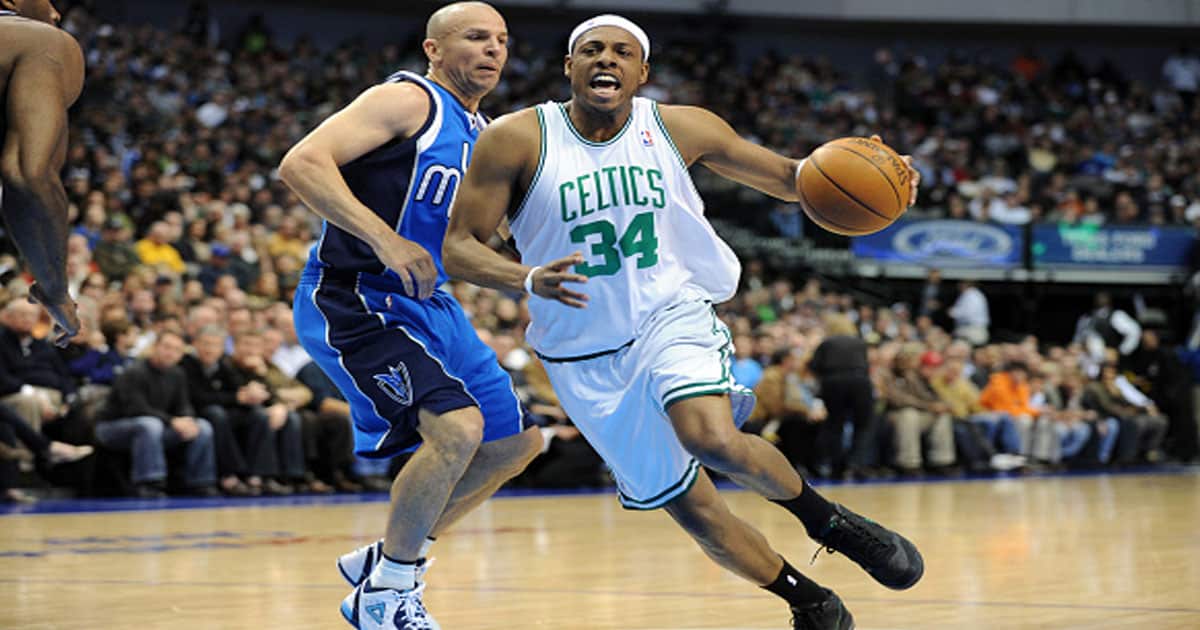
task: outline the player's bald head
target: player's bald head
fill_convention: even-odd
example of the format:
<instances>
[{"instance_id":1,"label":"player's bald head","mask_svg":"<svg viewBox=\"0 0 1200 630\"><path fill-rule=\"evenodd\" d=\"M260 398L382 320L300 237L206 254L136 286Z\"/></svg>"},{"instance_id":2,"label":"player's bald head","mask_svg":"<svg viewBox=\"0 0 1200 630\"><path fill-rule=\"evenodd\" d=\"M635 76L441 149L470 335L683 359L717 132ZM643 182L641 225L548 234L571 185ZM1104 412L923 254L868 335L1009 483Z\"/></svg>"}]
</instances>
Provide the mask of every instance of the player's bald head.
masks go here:
<instances>
[{"instance_id":1,"label":"player's bald head","mask_svg":"<svg viewBox=\"0 0 1200 630\"><path fill-rule=\"evenodd\" d=\"M425 35L427 39L441 39L447 35L465 27L471 20L481 17L495 17L503 19L495 8L484 2L468 1L449 4L435 11L428 20Z\"/></svg>"}]
</instances>

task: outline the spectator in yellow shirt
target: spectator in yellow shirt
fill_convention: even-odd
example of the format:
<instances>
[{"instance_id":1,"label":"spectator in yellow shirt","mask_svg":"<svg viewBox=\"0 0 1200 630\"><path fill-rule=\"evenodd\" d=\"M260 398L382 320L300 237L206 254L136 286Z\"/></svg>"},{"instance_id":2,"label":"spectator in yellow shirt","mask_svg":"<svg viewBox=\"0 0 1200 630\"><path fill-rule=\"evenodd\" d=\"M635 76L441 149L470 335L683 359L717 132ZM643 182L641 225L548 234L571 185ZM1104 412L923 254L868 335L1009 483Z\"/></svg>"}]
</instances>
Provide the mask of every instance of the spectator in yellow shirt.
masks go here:
<instances>
[{"instance_id":1,"label":"spectator in yellow shirt","mask_svg":"<svg viewBox=\"0 0 1200 630\"><path fill-rule=\"evenodd\" d=\"M169 242L170 228L165 222L157 221L152 224L146 236L135 244L135 250L142 263L153 268L165 268L177 274L185 273L186 266L178 250Z\"/></svg>"}]
</instances>

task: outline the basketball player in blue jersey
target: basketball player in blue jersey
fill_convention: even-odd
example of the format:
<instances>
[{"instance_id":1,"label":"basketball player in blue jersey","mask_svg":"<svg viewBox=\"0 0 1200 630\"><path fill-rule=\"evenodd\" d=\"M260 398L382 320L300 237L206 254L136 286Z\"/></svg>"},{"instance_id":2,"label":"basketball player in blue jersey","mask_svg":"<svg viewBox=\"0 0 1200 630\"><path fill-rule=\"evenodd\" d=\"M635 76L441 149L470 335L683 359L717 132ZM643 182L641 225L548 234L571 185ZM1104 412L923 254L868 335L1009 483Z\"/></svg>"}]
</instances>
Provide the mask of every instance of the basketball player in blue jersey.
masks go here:
<instances>
[{"instance_id":1,"label":"basketball player in blue jersey","mask_svg":"<svg viewBox=\"0 0 1200 630\"><path fill-rule=\"evenodd\" d=\"M422 604L424 560L433 539L527 465L539 451L542 438L535 427L526 428L524 411L494 353L481 342L453 296L437 287L448 278L439 263L449 210L485 120L477 111L481 99L495 87L507 58L505 20L487 3L465 2L445 6L430 17L423 46L430 65L425 77L403 71L369 89L291 148L279 167L280 177L312 210L326 219L321 237L312 250L295 295L294 310L299 340L352 406L358 455L381 458L414 452L393 483L385 538L339 558L338 568L355 589L341 605L343 615L355 628L438 628Z\"/></svg>"},{"instance_id":2,"label":"basketball player in blue jersey","mask_svg":"<svg viewBox=\"0 0 1200 630\"><path fill-rule=\"evenodd\" d=\"M450 274L484 286L530 292L528 341L542 358L561 405L615 473L621 504L630 509L665 509L715 562L789 602L794 629L850 630L855 622L837 595L804 576L772 549L763 535L731 512L700 465L711 468L789 510L824 548L845 554L886 587L908 589L923 576L923 560L914 545L894 532L824 498L804 481L772 444L738 429L753 406L753 395L730 378L731 341L728 329L716 317L711 305L735 294L741 269L736 257L703 217L703 205L687 171L698 163L725 177L785 200L797 200L796 174L801 163L746 141L721 119L701 108L663 105L634 95L648 77L649 39L641 28L623 17L607 15L581 23L570 36L565 67L573 95L568 103L547 103L500 118L480 136L475 157L456 202L444 246L444 262ZM510 262L484 245L506 214L523 263ZM571 278L540 266L568 255L581 256Z\"/></svg>"},{"instance_id":3,"label":"basketball player in blue jersey","mask_svg":"<svg viewBox=\"0 0 1200 630\"><path fill-rule=\"evenodd\" d=\"M8 232L36 280L30 291L30 300L41 303L55 321L55 342L63 347L79 328L76 305L67 292L66 261L68 229L68 199L59 175L66 157L68 127L67 111L83 90L84 60L80 47L71 35L55 27L61 17L49 0L0 0L0 109L0 206Z\"/></svg>"}]
</instances>

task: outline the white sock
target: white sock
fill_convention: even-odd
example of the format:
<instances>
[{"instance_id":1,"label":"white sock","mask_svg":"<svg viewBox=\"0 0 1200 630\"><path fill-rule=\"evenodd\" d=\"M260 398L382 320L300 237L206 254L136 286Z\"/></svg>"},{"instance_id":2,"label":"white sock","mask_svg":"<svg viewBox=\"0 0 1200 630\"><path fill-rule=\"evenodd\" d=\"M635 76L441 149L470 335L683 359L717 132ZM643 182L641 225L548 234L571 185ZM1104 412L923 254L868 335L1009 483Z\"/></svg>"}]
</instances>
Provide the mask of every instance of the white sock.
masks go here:
<instances>
[{"instance_id":1,"label":"white sock","mask_svg":"<svg viewBox=\"0 0 1200 630\"><path fill-rule=\"evenodd\" d=\"M415 571L416 565L396 562L385 557L379 560L368 579L371 586L375 588L389 588L403 591L413 589L416 585Z\"/></svg>"},{"instance_id":2,"label":"white sock","mask_svg":"<svg viewBox=\"0 0 1200 630\"><path fill-rule=\"evenodd\" d=\"M424 541L419 551L418 557L421 559L427 558L430 550L436 540L436 539L427 537Z\"/></svg>"}]
</instances>

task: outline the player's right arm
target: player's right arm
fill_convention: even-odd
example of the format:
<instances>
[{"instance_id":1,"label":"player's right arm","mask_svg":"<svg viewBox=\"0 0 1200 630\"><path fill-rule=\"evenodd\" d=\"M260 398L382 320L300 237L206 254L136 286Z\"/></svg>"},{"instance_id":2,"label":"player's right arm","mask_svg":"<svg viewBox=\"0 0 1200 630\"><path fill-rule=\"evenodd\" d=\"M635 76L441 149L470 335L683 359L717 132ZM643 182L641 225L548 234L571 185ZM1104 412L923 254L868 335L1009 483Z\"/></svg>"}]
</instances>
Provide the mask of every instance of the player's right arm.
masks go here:
<instances>
[{"instance_id":1,"label":"player's right arm","mask_svg":"<svg viewBox=\"0 0 1200 630\"><path fill-rule=\"evenodd\" d=\"M436 287L437 269L429 252L419 245L400 236L372 210L356 198L341 174L340 167L397 138L409 138L422 127L430 111L429 97L421 87L407 82L381 84L368 89L349 105L329 118L288 151L279 167L279 178L317 214L368 244L382 263L399 275L407 294L424 299L428 298Z\"/></svg>"},{"instance_id":2,"label":"player's right arm","mask_svg":"<svg viewBox=\"0 0 1200 630\"><path fill-rule=\"evenodd\" d=\"M488 246L488 241L495 234L514 198L522 179L530 179L538 161L540 148L540 132L535 112L529 109L498 119L483 131L476 143L469 168L456 196L443 246L443 265L449 275L481 286L516 291L523 291L525 280L533 268L507 259ZM588 296L565 288L563 282L586 282L586 277L568 271L571 266L583 263L582 254L577 253L544 265L532 277L533 292L542 297L557 300L572 307L583 307Z\"/></svg>"}]
</instances>

